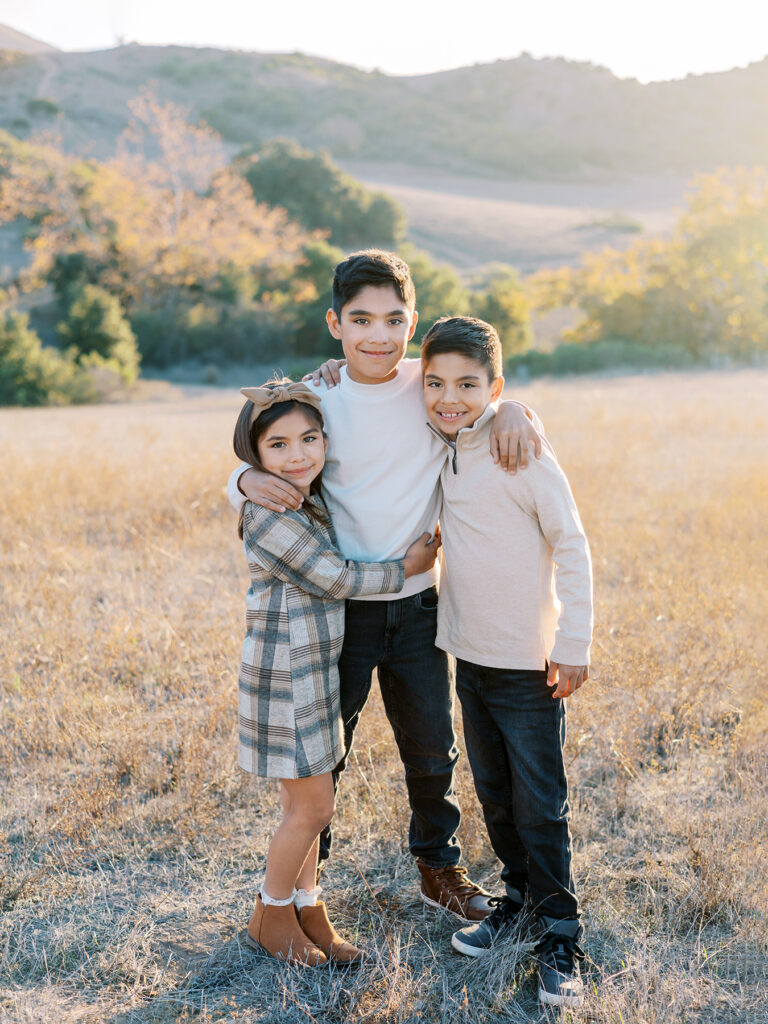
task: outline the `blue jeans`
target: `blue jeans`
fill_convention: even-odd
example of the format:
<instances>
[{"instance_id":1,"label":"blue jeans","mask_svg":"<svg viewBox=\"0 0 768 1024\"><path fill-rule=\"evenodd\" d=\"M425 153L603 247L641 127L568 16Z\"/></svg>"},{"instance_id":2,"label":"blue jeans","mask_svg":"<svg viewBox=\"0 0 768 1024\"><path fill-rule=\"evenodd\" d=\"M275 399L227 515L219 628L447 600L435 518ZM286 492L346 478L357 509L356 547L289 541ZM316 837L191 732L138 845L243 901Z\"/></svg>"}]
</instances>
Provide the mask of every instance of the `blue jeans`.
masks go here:
<instances>
[{"instance_id":1,"label":"blue jeans","mask_svg":"<svg viewBox=\"0 0 768 1024\"><path fill-rule=\"evenodd\" d=\"M545 671L486 668L458 659L456 675L457 693L461 701L466 749L492 847L503 866L502 879L507 886L529 895L536 912L554 918L578 918L579 912L572 871L572 848L569 824L568 788L563 755L566 732L565 701L553 699Z\"/></svg>"},{"instance_id":2,"label":"blue jeans","mask_svg":"<svg viewBox=\"0 0 768 1024\"><path fill-rule=\"evenodd\" d=\"M461 855L456 833L461 818L453 783L453 772L458 756L453 725L453 688L447 654L435 647L437 595L432 587L415 596L388 601L347 601L344 644L339 664L341 713L344 724L346 754L333 773L336 785L351 750L355 729L371 690L373 669L377 669L381 695L405 771L405 779L411 811L409 847L412 854L435 867L457 864ZM330 825L320 837L320 860L328 858L332 839Z\"/></svg>"}]
</instances>

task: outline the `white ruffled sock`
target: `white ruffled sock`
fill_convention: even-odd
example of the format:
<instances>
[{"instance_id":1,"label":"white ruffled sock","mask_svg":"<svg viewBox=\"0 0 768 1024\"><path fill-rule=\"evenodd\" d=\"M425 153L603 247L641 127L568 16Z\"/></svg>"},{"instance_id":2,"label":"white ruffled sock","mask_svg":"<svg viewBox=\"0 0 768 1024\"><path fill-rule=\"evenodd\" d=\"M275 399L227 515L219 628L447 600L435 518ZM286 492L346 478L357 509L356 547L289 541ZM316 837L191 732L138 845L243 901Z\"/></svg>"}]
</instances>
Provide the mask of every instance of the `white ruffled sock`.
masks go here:
<instances>
[{"instance_id":1,"label":"white ruffled sock","mask_svg":"<svg viewBox=\"0 0 768 1024\"><path fill-rule=\"evenodd\" d=\"M267 894L263 884L260 889L260 894L262 902L265 906L287 906L293 903L296 895L296 890L294 889L292 894L289 898L280 900L272 897Z\"/></svg>"},{"instance_id":2,"label":"white ruffled sock","mask_svg":"<svg viewBox=\"0 0 768 1024\"><path fill-rule=\"evenodd\" d=\"M309 906L316 906L318 902L318 897L322 891L322 887L318 886L310 890L300 888L295 891L294 901L297 909Z\"/></svg>"}]
</instances>

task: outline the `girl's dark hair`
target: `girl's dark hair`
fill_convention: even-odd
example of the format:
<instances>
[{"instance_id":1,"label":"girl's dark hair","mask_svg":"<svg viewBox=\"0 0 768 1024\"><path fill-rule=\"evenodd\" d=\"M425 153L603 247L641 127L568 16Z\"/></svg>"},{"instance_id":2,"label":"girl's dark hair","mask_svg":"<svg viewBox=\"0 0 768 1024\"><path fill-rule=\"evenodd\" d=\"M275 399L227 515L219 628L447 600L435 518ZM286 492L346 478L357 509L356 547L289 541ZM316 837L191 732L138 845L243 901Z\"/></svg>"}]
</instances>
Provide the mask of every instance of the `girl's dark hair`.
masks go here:
<instances>
[{"instance_id":1,"label":"girl's dark hair","mask_svg":"<svg viewBox=\"0 0 768 1024\"><path fill-rule=\"evenodd\" d=\"M233 443L235 453L240 460L263 472L267 472L262 464L258 454L258 441L273 423L293 411L301 411L309 422L317 425L319 431L325 436L321 411L306 403L294 401L281 402L264 409L252 423L253 403L248 399L241 410L235 427ZM302 509L311 520L326 526L330 526L330 515L322 491L322 470L310 485L310 495L314 500L304 502ZM238 535L243 538L243 510L241 510L238 526ZM291 383L287 380L268 383Z\"/></svg>"}]
</instances>

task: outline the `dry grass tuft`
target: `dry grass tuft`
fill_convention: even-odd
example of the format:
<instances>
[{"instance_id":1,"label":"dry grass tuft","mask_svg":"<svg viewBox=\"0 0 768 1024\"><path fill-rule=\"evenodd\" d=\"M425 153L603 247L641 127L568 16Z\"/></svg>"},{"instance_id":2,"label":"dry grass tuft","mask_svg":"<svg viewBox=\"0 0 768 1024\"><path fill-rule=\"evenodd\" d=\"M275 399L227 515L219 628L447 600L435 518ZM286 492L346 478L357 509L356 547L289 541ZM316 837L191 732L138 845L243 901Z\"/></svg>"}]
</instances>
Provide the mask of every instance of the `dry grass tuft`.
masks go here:
<instances>
[{"instance_id":1,"label":"dry grass tuft","mask_svg":"<svg viewBox=\"0 0 768 1024\"><path fill-rule=\"evenodd\" d=\"M278 810L275 788L247 779L235 767L235 680L246 575L223 490L238 399L227 392L213 397L122 407L0 412L2 611L0 786L0 1020L164 1024L187 1021L496 1024L556 1019L537 1010L531 962L518 948L477 964L449 952L454 918L426 910L417 897L413 866L403 843L409 814L394 744L377 697L367 709L339 803L337 851L325 887L338 924L373 950L372 963L356 973L297 970L253 954L241 940ZM598 589L594 679L570 705L569 746L577 872L588 926L587 1004L580 1018L608 1024L757 1024L768 1021L768 907L765 780L768 767L768 706L763 695L766 642L767 375L742 372L535 384L520 395L541 413L574 487L592 543ZM457 778L464 811L462 842L471 871L494 886L497 868L488 848L464 760Z\"/></svg>"}]
</instances>

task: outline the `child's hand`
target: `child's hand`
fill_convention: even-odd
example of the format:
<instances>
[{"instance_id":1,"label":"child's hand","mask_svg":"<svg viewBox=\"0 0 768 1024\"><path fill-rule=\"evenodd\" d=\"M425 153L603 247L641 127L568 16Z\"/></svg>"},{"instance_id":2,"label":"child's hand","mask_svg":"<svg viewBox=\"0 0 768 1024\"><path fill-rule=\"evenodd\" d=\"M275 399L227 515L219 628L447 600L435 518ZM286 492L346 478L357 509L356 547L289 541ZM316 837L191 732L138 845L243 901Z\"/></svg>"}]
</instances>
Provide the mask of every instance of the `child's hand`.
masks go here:
<instances>
[{"instance_id":1,"label":"child's hand","mask_svg":"<svg viewBox=\"0 0 768 1024\"><path fill-rule=\"evenodd\" d=\"M304 499L302 494L288 482L273 475L250 468L241 475L238 481L238 487L243 494L254 503L271 510L282 513L288 509L297 510L301 507Z\"/></svg>"},{"instance_id":2,"label":"child's hand","mask_svg":"<svg viewBox=\"0 0 768 1024\"><path fill-rule=\"evenodd\" d=\"M434 564L441 542L439 534L437 531L432 539L430 533L425 533L408 548L404 557L405 573L406 578L429 571Z\"/></svg>"},{"instance_id":3,"label":"child's hand","mask_svg":"<svg viewBox=\"0 0 768 1024\"><path fill-rule=\"evenodd\" d=\"M589 677L589 666L573 666L551 662L548 669L547 684L551 687L556 687L552 698L565 698L574 693Z\"/></svg>"},{"instance_id":4,"label":"child's hand","mask_svg":"<svg viewBox=\"0 0 768 1024\"><path fill-rule=\"evenodd\" d=\"M329 359L313 372L305 375L302 379L303 382L312 381L313 385L318 386L321 379L324 380L329 389L337 386L340 382L340 369L346 364L346 360Z\"/></svg>"},{"instance_id":5,"label":"child's hand","mask_svg":"<svg viewBox=\"0 0 768 1024\"><path fill-rule=\"evenodd\" d=\"M519 468L524 469L528 466L529 445L533 446L535 458L540 458L542 453L542 443L541 436L530 421L523 405L510 401L501 404L492 424L490 435L490 449L494 463L500 463L503 470L516 473L518 466L518 451L519 453Z\"/></svg>"}]
</instances>

